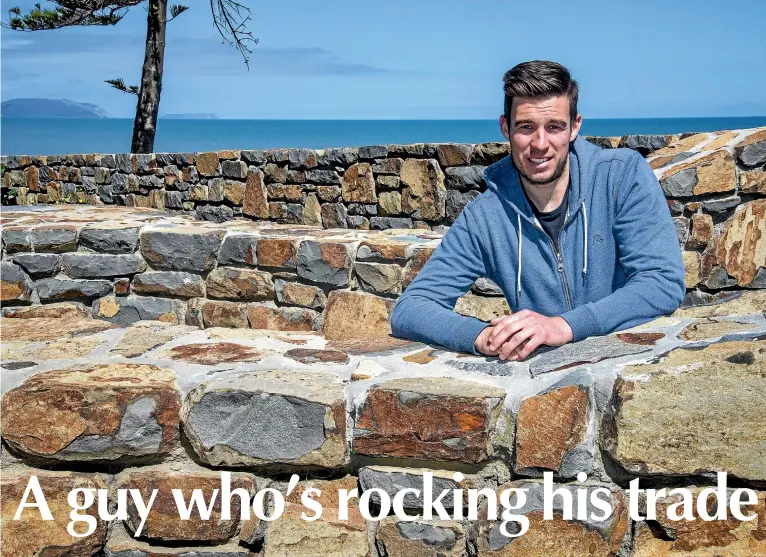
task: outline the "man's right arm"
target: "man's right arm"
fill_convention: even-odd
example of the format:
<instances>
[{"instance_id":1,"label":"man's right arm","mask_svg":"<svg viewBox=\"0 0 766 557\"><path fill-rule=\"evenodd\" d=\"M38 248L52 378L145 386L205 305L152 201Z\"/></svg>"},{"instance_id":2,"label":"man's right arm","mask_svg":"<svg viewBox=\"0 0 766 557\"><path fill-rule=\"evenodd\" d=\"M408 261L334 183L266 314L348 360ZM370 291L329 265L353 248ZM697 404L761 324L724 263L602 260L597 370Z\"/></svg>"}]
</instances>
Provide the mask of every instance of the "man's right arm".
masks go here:
<instances>
[{"instance_id":1,"label":"man's right arm","mask_svg":"<svg viewBox=\"0 0 766 557\"><path fill-rule=\"evenodd\" d=\"M458 352L477 353L473 342L489 324L473 317L466 317L453 311L457 299L468 291L476 279L486 276L487 263L484 259L478 236L479 228L467 206L445 235L436 250L397 302L391 318L392 333L396 336L431 344L437 344Z\"/></svg>"}]
</instances>

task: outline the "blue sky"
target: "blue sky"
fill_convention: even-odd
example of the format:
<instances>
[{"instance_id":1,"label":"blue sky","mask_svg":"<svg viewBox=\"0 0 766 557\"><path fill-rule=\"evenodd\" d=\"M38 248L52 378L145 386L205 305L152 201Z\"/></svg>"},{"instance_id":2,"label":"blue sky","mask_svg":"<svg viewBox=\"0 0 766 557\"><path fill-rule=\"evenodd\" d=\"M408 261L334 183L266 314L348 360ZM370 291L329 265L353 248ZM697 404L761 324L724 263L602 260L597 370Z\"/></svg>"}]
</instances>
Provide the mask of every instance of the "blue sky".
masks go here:
<instances>
[{"instance_id":1,"label":"blue sky","mask_svg":"<svg viewBox=\"0 0 766 557\"><path fill-rule=\"evenodd\" d=\"M531 2L491 0L389 0L385 2L241 0L252 8L251 31L261 42L254 47L249 72L235 49L222 43L212 24L208 2L188 0L191 9L169 24L160 114L211 112L223 118L345 119L494 118L502 111L502 74L521 60L552 59L567 65L580 84L580 112L587 118L738 116L766 114L766 3L762 0L566 1ZM116 76L137 85L143 58L146 18L144 5L134 8L117 27L92 27L30 33L1 30L2 100L21 97L65 98L97 104L116 117L133 117L136 98L112 89L102 81ZM3 10L15 4L24 9L34 2L4 2Z\"/></svg>"}]
</instances>

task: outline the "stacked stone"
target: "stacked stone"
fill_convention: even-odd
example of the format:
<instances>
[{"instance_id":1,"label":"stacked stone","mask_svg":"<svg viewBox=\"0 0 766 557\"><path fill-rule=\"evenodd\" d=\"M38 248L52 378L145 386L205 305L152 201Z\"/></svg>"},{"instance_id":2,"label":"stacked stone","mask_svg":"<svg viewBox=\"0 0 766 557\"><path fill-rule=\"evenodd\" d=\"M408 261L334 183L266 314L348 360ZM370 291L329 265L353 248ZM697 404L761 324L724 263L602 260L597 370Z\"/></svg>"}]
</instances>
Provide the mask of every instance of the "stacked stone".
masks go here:
<instances>
[{"instance_id":1,"label":"stacked stone","mask_svg":"<svg viewBox=\"0 0 766 557\"><path fill-rule=\"evenodd\" d=\"M71 303L15 308L3 317L2 478L3 555L177 555L411 556L430 555L620 556L757 555L766 553L766 462L761 449L766 442L762 402L766 393L766 297L754 290L717 304L692 308L629 331L548 351L525 363L506 363L452 353L361 331L330 340L314 334L212 329L145 321L122 329L92 317L85 307ZM700 493L717 471L728 472L732 484L757 490L756 521L667 521L663 511L678 498L660 498L657 521L650 524L629 520L626 486L634 478ZM70 510L66 494L75 487L108 489L115 505L115 489L137 489L146 501L154 488L159 492L140 536L133 537L141 521L135 506L128 506L128 518L101 521L90 536L77 539L66 533ZM441 500L447 513L463 508L462 520L403 521L393 515L367 522L352 497L347 520L339 518L339 489L356 489L377 504L407 487L422 490L403 499L408 515L422 514L425 473L433 475L434 493L450 490ZM515 512L529 518L530 530L520 538L507 539L482 503L476 518L468 518L466 489L486 489L499 493L508 488L527 488L526 504ZM555 499L553 520L543 520L543 472L553 471L556 485L577 499L605 487L611 516L601 519L563 516L562 498ZM285 513L273 522L241 518L243 499L234 494L229 519L222 518L219 472L232 473L231 489L243 489L249 504L256 492L270 486L286 496ZM32 474L38 478L55 520L43 522L37 509L27 509L19 522L11 520ZM199 488L208 502L216 488L220 492L207 521L193 511L190 520L180 520L172 490L180 489L187 500ZM312 522L302 519L301 493L310 488L321 489L322 518ZM346 315L346 329L352 331L360 316ZM297 472L302 480L289 490L286 479Z\"/></svg>"},{"instance_id":2,"label":"stacked stone","mask_svg":"<svg viewBox=\"0 0 766 557\"><path fill-rule=\"evenodd\" d=\"M439 231L453 223L464 207L485 189L484 169L508 154L507 143L435 144L385 145L323 149L283 149L181 153L2 157L4 202L28 205L52 203L111 204L185 212L216 223L239 217L329 228L379 229L400 228L430 229ZM605 148L625 147L640 151L667 178L664 188L676 216L687 218L696 213L721 217L738 204L763 195L763 173L766 129L692 134L677 136L634 135L617 138L592 137L587 139ZM721 283L727 282L712 269L703 269L704 282ZM700 218L699 235L692 240L695 247L702 244L708 220Z\"/></svg>"}]
</instances>

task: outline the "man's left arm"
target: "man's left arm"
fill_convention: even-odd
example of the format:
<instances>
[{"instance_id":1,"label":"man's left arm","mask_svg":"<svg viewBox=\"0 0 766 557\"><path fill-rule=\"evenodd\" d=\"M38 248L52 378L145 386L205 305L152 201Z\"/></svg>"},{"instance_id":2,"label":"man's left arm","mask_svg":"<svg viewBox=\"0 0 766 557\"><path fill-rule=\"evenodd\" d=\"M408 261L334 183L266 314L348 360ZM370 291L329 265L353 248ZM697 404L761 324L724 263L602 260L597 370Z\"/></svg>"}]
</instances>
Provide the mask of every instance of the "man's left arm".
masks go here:
<instances>
[{"instance_id":1,"label":"man's left arm","mask_svg":"<svg viewBox=\"0 0 766 557\"><path fill-rule=\"evenodd\" d=\"M613 229L621 266L628 277L627 283L602 299L576 308L561 315L569 324L575 341L594 335L603 335L648 321L660 315L671 313L680 305L685 293L685 279L684 268L676 232L664 195L654 174L644 159L637 153L628 162L617 192L616 211Z\"/></svg>"}]
</instances>

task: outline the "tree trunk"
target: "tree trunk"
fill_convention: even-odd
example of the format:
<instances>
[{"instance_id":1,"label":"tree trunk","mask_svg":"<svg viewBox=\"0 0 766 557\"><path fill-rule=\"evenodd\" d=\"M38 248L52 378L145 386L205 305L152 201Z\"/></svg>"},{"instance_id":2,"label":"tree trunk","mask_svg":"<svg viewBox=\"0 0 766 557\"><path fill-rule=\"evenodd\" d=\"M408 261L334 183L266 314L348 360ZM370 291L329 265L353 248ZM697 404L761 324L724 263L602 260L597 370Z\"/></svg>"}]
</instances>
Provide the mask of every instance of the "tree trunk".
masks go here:
<instances>
[{"instance_id":1,"label":"tree trunk","mask_svg":"<svg viewBox=\"0 0 766 557\"><path fill-rule=\"evenodd\" d=\"M132 139L131 152L136 153L151 153L153 150L162 85L168 0L149 0L148 12L147 31L145 54Z\"/></svg>"}]
</instances>

